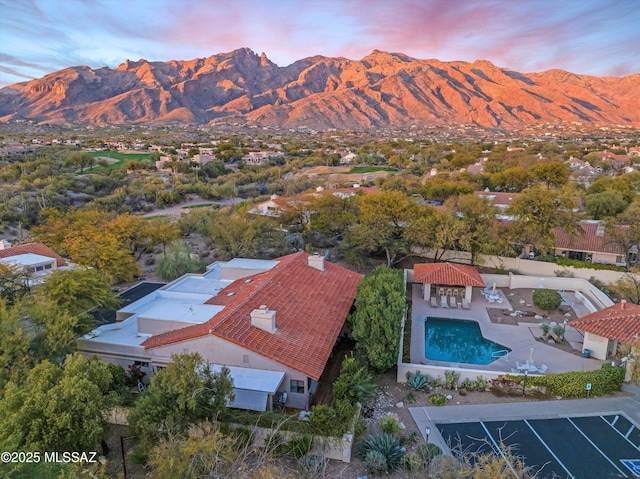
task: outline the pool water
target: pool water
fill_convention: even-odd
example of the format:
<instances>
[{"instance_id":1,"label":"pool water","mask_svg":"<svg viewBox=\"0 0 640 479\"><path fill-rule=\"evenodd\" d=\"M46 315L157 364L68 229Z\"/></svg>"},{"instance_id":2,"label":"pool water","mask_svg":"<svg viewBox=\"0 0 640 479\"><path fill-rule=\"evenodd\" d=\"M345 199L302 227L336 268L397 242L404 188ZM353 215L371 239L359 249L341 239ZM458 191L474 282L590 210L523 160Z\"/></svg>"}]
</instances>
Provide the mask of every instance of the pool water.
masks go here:
<instances>
[{"instance_id":1,"label":"pool water","mask_svg":"<svg viewBox=\"0 0 640 479\"><path fill-rule=\"evenodd\" d=\"M469 320L451 319L427 317L425 323L425 357L430 360L482 365L488 364L498 359L512 350L504 346L486 339L482 335L478 322Z\"/></svg>"}]
</instances>

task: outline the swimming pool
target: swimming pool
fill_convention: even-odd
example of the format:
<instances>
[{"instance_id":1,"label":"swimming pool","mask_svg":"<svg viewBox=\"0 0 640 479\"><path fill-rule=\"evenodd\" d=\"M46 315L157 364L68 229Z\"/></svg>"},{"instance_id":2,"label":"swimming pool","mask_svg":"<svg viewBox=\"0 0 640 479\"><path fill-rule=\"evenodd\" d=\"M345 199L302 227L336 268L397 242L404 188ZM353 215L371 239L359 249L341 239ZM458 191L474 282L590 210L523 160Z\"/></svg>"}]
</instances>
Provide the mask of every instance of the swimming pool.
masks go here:
<instances>
[{"instance_id":1,"label":"swimming pool","mask_svg":"<svg viewBox=\"0 0 640 479\"><path fill-rule=\"evenodd\" d=\"M476 321L467 320L427 317L425 323L425 358L431 360L483 365L488 364L498 359L512 349L486 339L482 335L479 325Z\"/></svg>"}]
</instances>

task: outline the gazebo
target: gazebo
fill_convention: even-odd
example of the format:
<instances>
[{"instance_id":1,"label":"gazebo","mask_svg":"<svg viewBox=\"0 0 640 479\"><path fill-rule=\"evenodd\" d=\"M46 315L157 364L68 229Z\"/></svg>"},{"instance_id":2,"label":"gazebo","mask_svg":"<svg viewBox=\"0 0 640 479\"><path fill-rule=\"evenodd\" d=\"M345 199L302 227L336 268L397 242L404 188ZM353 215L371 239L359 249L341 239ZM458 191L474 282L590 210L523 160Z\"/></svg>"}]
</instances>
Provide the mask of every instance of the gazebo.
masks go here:
<instances>
[{"instance_id":1,"label":"gazebo","mask_svg":"<svg viewBox=\"0 0 640 479\"><path fill-rule=\"evenodd\" d=\"M618 344L629 344L635 347L640 347L640 305L628 303L623 300L622 302L571 321L569 325L585 332L583 344L583 349L589 349L591 356L597 359L605 360L614 355Z\"/></svg>"},{"instance_id":2,"label":"gazebo","mask_svg":"<svg viewBox=\"0 0 640 479\"><path fill-rule=\"evenodd\" d=\"M424 300L428 302L432 296L439 298L443 296L451 296L461 298L465 298L469 304L472 298L472 287L484 287L485 284L476 268L472 266L445 262L442 263L422 263L414 265L414 282L423 284L423 294Z\"/></svg>"}]
</instances>

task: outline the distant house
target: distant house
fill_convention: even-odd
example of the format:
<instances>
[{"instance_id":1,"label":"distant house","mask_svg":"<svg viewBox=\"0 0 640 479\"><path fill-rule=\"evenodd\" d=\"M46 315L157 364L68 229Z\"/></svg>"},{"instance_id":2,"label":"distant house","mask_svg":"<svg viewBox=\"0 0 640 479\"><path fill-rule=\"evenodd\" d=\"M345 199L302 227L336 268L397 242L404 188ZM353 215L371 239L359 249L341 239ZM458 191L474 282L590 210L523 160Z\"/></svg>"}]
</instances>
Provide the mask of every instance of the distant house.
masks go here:
<instances>
[{"instance_id":1,"label":"distant house","mask_svg":"<svg viewBox=\"0 0 640 479\"><path fill-rule=\"evenodd\" d=\"M378 191L375 187L362 187L358 184L354 184L354 186L350 188L325 189L322 187L317 187L315 191L306 193L292 197L279 197L276 195L272 195L269 200L259 203L249 210L248 213L266 216L277 217L289 209L294 208L303 208L314 200L322 195L332 194L343 199L354 196L358 193L370 193Z\"/></svg>"},{"instance_id":2,"label":"distant house","mask_svg":"<svg viewBox=\"0 0 640 479\"><path fill-rule=\"evenodd\" d=\"M255 152L250 152L242 157L242 159L246 164L251 165L261 165L266 163L272 158L283 157L285 153L274 151L259 151Z\"/></svg>"},{"instance_id":3,"label":"distant house","mask_svg":"<svg viewBox=\"0 0 640 479\"><path fill-rule=\"evenodd\" d=\"M351 164L356 158L357 160L357 154L350 152L344 152L346 153L341 153L341 157L339 161L340 164Z\"/></svg>"},{"instance_id":4,"label":"distant house","mask_svg":"<svg viewBox=\"0 0 640 479\"><path fill-rule=\"evenodd\" d=\"M594 168L588 161L584 161L577 158L572 157L564 163L570 167L570 181L583 185L586 187L590 186L602 173L601 169Z\"/></svg>"},{"instance_id":5,"label":"distant house","mask_svg":"<svg viewBox=\"0 0 640 479\"><path fill-rule=\"evenodd\" d=\"M12 247L6 240L0 240L0 263L1 263L13 268L17 268L29 274L32 283L37 283L43 281L46 276L52 271L69 266L66 260L42 243L31 243L14 246Z\"/></svg>"},{"instance_id":6,"label":"distant house","mask_svg":"<svg viewBox=\"0 0 640 479\"><path fill-rule=\"evenodd\" d=\"M219 366L230 366L237 397L231 407L259 410L270 409L274 394L285 391L288 396L287 406L298 408L308 407L327 362L342 331L362 276L345 268L325 261L323 257L300 252L273 260L236 259L212 264L203 275L185 275L118 311L116 323L101 326L78 340L78 350L86 357L95 355L108 362L124 365L136 364L151 372L168 365L173 354L199 352L205 360Z\"/></svg>"},{"instance_id":7,"label":"distant house","mask_svg":"<svg viewBox=\"0 0 640 479\"><path fill-rule=\"evenodd\" d=\"M605 360L615 355L618 344L628 344L636 347L640 347L640 306L623 301L620 303L571 321L570 326L585 332L583 344L583 348L590 350L590 355L597 359Z\"/></svg>"},{"instance_id":8,"label":"distant house","mask_svg":"<svg viewBox=\"0 0 640 479\"><path fill-rule=\"evenodd\" d=\"M623 250L618 244L614 243L606 236L605 225L602 221L586 220L580 222L580 231L575 235L571 236L567 235L565 231L559 229L555 231L555 255L588 262L608 264L622 266L626 265L628 252Z\"/></svg>"}]
</instances>

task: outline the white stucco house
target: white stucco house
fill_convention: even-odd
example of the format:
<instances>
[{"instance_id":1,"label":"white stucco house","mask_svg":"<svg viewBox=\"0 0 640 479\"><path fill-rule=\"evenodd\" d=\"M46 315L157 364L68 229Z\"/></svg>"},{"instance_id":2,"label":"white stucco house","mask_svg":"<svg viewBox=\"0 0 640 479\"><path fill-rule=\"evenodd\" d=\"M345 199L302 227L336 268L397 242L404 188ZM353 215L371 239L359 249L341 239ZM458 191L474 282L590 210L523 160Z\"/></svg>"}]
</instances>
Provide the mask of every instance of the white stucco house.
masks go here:
<instances>
[{"instance_id":1,"label":"white stucco house","mask_svg":"<svg viewBox=\"0 0 640 479\"><path fill-rule=\"evenodd\" d=\"M273 260L237 259L211 264L203 275L188 274L164 286L118 311L115 323L103 325L78 340L78 351L86 357L97 356L105 361L125 366L136 363L150 374L167 365L174 354L198 352L204 359L217 366L229 366L234 383L236 400L231 407L258 410L270 409L275 394L286 392L288 407L306 408L343 329L346 317L352 306L361 275L339 266L325 261L323 257L300 252Z\"/></svg>"}]
</instances>

